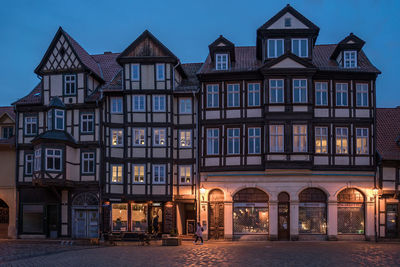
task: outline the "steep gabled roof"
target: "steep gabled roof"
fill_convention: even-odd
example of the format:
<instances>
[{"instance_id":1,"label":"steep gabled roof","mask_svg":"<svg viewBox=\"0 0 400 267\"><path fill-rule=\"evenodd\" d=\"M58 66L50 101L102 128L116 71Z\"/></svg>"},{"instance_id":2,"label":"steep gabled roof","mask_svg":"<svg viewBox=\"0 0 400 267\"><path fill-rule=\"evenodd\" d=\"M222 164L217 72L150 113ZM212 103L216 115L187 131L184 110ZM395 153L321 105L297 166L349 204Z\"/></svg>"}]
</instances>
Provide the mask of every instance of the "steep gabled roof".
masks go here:
<instances>
[{"instance_id":1,"label":"steep gabled roof","mask_svg":"<svg viewBox=\"0 0 400 267\"><path fill-rule=\"evenodd\" d=\"M400 107L395 108L376 108L376 118L377 140L377 150L380 156L384 160L400 160L400 145L398 141L400 134Z\"/></svg>"},{"instance_id":2,"label":"steep gabled roof","mask_svg":"<svg viewBox=\"0 0 400 267\"><path fill-rule=\"evenodd\" d=\"M30 105L41 104L42 102L42 82L39 82L29 94L12 103L12 105Z\"/></svg>"},{"instance_id":3,"label":"steep gabled roof","mask_svg":"<svg viewBox=\"0 0 400 267\"><path fill-rule=\"evenodd\" d=\"M10 106L2 106L4 107L0 107L0 118L4 116L4 115L8 115L8 117L14 121L15 121L15 116L14 107Z\"/></svg>"},{"instance_id":4,"label":"steep gabled roof","mask_svg":"<svg viewBox=\"0 0 400 267\"><path fill-rule=\"evenodd\" d=\"M272 67L272 66L276 65L286 59L290 59L299 64L307 68L315 68L315 66L309 61L299 57L294 54L290 52L286 52L286 53L277 58L270 60L261 67L261 69L268 68Z\"/></svg>"},{"instance_id":5,"label":"steep gabled roof","mask_svg":"<svg viewBox=\"0 0 400 267\"><path fill-rule=\"evenodd\" d=\"M332 59L336 59L340 52L341 51L346 49L347 50L353 50L360 51L364 45L365 43L365 41L364 41L352 33L351 32L348 36L338 43L338 44L333 52L331 56Z\"/></svg>"},{"instance_id":6,"label":"steep gabled roof","mask_svg":"<svg viewBox=\"0 0 400 267\"><path fill-rule=\"evenodd\" d=\"M214 57L215 53L221 52L225 52L230 54L230 59L231 61L235 61L235 45L227 39L221 35L214 41L214 42L209 45L209 52L211 56L212 61L214 61Z\"/></svg>"}]
</instances>

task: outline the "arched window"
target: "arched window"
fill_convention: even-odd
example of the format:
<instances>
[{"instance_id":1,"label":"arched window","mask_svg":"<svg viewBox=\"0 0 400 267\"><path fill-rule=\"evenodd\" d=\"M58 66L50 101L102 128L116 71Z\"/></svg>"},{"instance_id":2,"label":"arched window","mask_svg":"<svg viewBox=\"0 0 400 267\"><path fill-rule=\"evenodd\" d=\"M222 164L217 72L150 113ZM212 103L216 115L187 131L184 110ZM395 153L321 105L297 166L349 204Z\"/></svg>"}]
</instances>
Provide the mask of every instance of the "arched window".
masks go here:
<instances>
[{"instance_id":1,"label":"arched window","mask_svg":"<svg viewBox=\"0 0 400 267\"><path fill-rule=\"evenodd\" d=\"M268 234L269 215L268 212L268 203L269 199L267 194L261 190L256 188L247 188L238 192L233 196L234 206L233 220L234 226L234 234L238 235L249 234Z\"/></svg>"},{"instance_id":2,"label":"arched window","mask_svg":"<svg viewBox=\"0 0 400 267\"><path fill-rule=\"evenodd\" d=\"M338 195L338 234L364 234L364 222L364 212L365 208L364 201L364 196L359 190L352 188L348 188L341 191Z\"/></svg>"},{"instance_id":3,"label":"arched window","mask_svg":"<svg viewBox=\"0 0 400 267\"><path fill-rule=\"evenodd\" d=\"M96 195L92 193L80 193L73 199L72 204L74 206L97 206L98 204L98 199Z\"/></svg>"},{"instance_id":4,"label":"arched window","mask_svg":"<svg viewBox=\"0 0 400 267\"><path fill-rule=\"evenodd\" d=\"M326 227L327 223L326 208L327 197L325 193L321 190L317 188L308 188L299 193L299 233L306 234L326 234Z\"/></svg>"}]
</instances>

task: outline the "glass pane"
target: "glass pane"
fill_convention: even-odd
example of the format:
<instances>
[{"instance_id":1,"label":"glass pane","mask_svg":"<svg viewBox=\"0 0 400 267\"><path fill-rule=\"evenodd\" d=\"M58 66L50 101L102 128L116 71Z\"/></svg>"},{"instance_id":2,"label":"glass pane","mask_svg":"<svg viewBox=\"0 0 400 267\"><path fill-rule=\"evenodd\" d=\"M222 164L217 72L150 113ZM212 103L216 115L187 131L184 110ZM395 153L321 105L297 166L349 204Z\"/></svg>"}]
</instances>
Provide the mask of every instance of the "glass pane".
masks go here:
<instances>
[{"instance_id":1,"label":"glass pane","mask_svg":"<svg viewBox=\"0 0 400 267\"><path fill-rule=\"evenodd\" d=\"M299 233L312 234L326 234L326 229L327 225L326 222L326 207L325 203L300 203L299 210Z\"/></svg>"},{"instance_id":2,"label":"glass pane","mask_svg":"<svg viewBox=\"0 0 400 267\"><path fill-rule=\"evenodd\" d=\"M112 204L112 217L113 227L113 231L127 231L128 229L127 225L128 217L128 211L127 204L123 203L125 204Z\"/></svg>"},{"instance_id":3,"label":"glass pane","mask_svg":"<svg viewBox=\"0 0 400 267\"><path fill-rule=\"evenodd\" d=\"M268 232L269 216L267 207L240 207L240 203L235 203L233 215L234 231L235 234L267 234ZM250 203L246 203L247 206Z\"/></svg>"},{"instance_id":4,"label":"glass pane","mask_svg":"<svg viewBox=\"0 0 400 267\"><path fill-rule=\"evenodd\" d=\"M146 232L148 227L147 218L147 204L138 204L134 203L136 204L131 204L131 215L132 231L142 231Z\"/></svg>"},{"instance_id":5,"label":"glass pane","mask_svg":"<svg viewBox=\"0 0 400 267\"><path fill-rule=\"evenodd\" d=\"M338 203L338 234L364 234L364 205L355 203Z\"/></svg>"}]
</instances>

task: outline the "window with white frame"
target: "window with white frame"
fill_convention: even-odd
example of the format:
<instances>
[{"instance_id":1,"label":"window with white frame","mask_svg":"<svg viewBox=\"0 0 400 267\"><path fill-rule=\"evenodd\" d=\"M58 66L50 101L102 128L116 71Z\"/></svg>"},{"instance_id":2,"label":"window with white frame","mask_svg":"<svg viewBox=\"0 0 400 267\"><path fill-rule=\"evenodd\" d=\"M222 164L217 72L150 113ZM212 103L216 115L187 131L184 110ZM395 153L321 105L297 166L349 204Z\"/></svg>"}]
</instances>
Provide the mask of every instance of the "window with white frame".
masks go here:
<instances>
[{"instance_id":1,"label":"window with white frame","mask_svg":"<svg viewBox=\"0 0 400 267\"><path fill-rule=\"evenodd\" d=\"M315 127L315 153L320 154L324 154L328 153L328 127Z\"/></svg>"},{"instance_id":2,"label":"window with white frame","mask_svg":"<svg viewBox=\"0 0 400 267\"><path fill-rule=\"evenodd\" d=\"M269 126L270 132L270 152L284 152L284 125L271 125Z\"/></svg>"},{"instance_id":3,"label":"window with white frame","mask_svg":"<svg viewBox=\"0 0 400 267\"><path fill-rule=\"evenodd\" d=\"M165 107L166 97L165 95L153 95L153 112L163 112L165 111Z\"/></svg>"},{"instance_id":4,"label":"window with white frame","mask_svg":"<svg viewBox=\"0 0 400 267\"><path fill-rule=\"evenodd\" d=\"M55 112L55 130L64 130L64 118L65 112L64 110L60 110L56 109Z\"/></svg>"},{"instance_id":5,"label":"window with white frame","mask_svg":"<svg viewBox=\"0 0 400 267\"><path fill-rule=\"evenodd\" d=\"M132 165L133 167L133 183L138 184L144 184L145 182L145 165Z\"/></svg>"},{"instance_id":6,"label":"window with white frame","mask_svg":"<svg viewBox=\"0 0 400 267\"><path fill-rule=\"evenodd\" d=\"M346 83L337 83L336 86L336 106L347 106L348 104L348 84Z\"/></svg>"},{"instance_id":7,"label":"window with white frame","mask_svg":"<svg viewBox=\"0 0 400 267\"><path fill-rule=\"evenodd\" d=\"M368 84L364 83L357 83L356 86L356 103L357 107L367 107L368 105Z\"/></svg>"},{"instance_id":8,"label":"window with white frame","mask_svg":"<svg viewBox=\"0 0 400 267\"><path fill-rule=\"evenodd\" d=\"M166 144L166 129L153 129L153 145L158 146L165 146Z\"/></svg>"},{"instance_id":9,"label":"window with white frame","mask_svg":"<svg viewBox=\"0 0 400 267\"><path fill-rule=\"evenodd\" d=\"M133 111L136 112L144 112L146 107L145 100L146 99L145 95L133 95Z\"/></svg>"},{"instance_id":10,"label":"window with white frame","mask_svg":"<svg viewBox=\"0 0 400 267\"><path fill-rule=\"evenodd\" d=\"M315 85L316 102L315 102L317 106L327 106L328 104L328 83L326 82L316 82Z\"/></svg>"},{"instance_id":11,"label":"window with white frame","mask_svg":"<svg viewBox=\"0 0 400 267\"><path fill-rule=\"evenodd\" d=\"M307 152L307 125L293 125L293 152Z\"/></svg>"},{"instance_id":12,"label":"window with white frame","mask_svg":"<svg viewBox=\"0 0 400 267\"><path fill-rule=\"evenodd\" d=\"M337 128L336 129L336 154L347 154L348 152L348 128L344 127L339 127Z\"/></svg>"},{"instance_id":13,"label":"window with white frame","mask_svg":"<svg viewBox=\"0 0 400 267\"><path fill-rule=\"evenodd\" d=\"M248 153L251 154L260 154L261 152L261 128L248 128Z\"/></svg>"},{"instance_id":14,"label":"window with white frame","mask_svg":"<svg viewBox=\"0 0 400 267\"><path fill-rule=\"evenodd\" d=\"M227 70L228 68L228 54L217 54L215 55L216 61L216 70Z\"/></svg>"},{"instance_id":15,"label":"window with white frame","mask_svg":"<svg viewBox=\"0 0 400 267\"><path fill-rule=\"evenodd\" d=\"M30 153L25 155L25 175L32 175L33 171L34 154Z\"/></svg>"},{"instance_id":16,"label":"window with white frame","mask_svg":"<svg viewBox=\"0 0 400 267\"><path fill-rule=\"evenodd\" d=\"M111 113L116 114L120 114L124 111L122 109L123 103L123 98L121 97L112 97L111 100Z\"/></svg>"},{"instance_id":17,"label":"window with white frame","mask_svg":"<svg viewBox=\"0 0 400 267\"><path fill-rule=\"evenodd\" d=\"M260 84L258 83L249 83L248 86L248 106L260 106Z\"/></svg>"},{"instance_id":18,"label":"window with white frame","mask_svg":"<svg viewBox=\"0 0 400 267\"><path fill-rule=\"evenodd\" d=\"M228 140L228 147L227 154L239 154L240 152L240 129L238 128L230 128L227 130Z\"/></svg>"},{"instance_id":19,"label":"window with white frame","mask_svg":"<svg viewBox=\"0 0 400 267\"><path fill-rule=\"evenodd\" d=\"M305 79L294 79L293 82L293 103L307 103L307 80Z\"/></svg>"},{"instance_id":20,"label":"window with white frame","mask_svg":"<svg viewBox=\"0 0 400 267\"><path fill-rule=\"evenodd\" d=\"M240 93L239 84L228 84L227 87L227 100L228 98L227 105L229 107L239 107L240 103Z\"/></svg>"},{"instance_id":21,"label":"window with white frame","mask_svg":"<svg viewBox=\"0 0 400 267\"><path fill-rule=\"evenodd\" d=\"M179 113L182 114L191 114L192 112L192 99L190 98L180 98L179 101Z\"/></svg>"},{"instance_id":22,"label":"window with white frame","mask_svg":"<svg viewBox=\"0 0 400 267\"><path fill-rule=\"evenodd\" d=\"M49 130L53 130L53 110L49 110L47 114L47 129Z\"/></svg>"},{"instance_id":23,"label":"window with white frame","mask_svg":"<svg viewBox=\"0 0 400 267\"><path fill-rule=\"evenodd\" d=\"M82 159L82 174L94 174L95 172L95 153L93 152L83 152L81 153Z\"/></svg>"},{"instance_id":24,"label":"window with white frame","mask_svg":"<svg viewBox=\"0 0 400 267\"><path fill-rule=\"evenodd\" d=\"M369 141L368 128L356 128L356 154L363 155L368 154L369 152Z\"/></svg>"},{"instance_id":25,"label":"window with white frame","mask_svg":"<svg viewBox=\"0 0 400 267\"><path fill-rule=\"evenodd\" d=\"M131 67L131 80L134 81L139 81L140 79L140 64L132 64Z\"/></svg>"},{"instance_id":26,"label":"window with white frame","mask_svg":"<svg viewBox=\"0 0 400 267\"><path fill-rule=\"evenodd\" d=\"M284 54L284 40L282 39L268 39L268 58L276 58Z\"/></svg>"},{"instance_id":27,"label":"window with white frame","mask_svg":"<svg viewBox=\"0 0 400 267\"><path fill-rule=\"evenodd\" d=\"M192 170L191 166L179 166L179 178L180 184L191 184L192 178Z\"/></svg>"},{"instance_id":28,"label":"window with white frame","mask_svg":"<svg viewBox=\"0 0 400 267\"><path fill-rule=\"evenodd\" d=\"M37 132L37 117L35 116L28 116L30 117L25 117L25 135L35 135Z\"/></svg>"},{"instance_id":29,"label":"window with white frame","mask_svg":"<svg viewBox=\"0 0 400 267\"><path fill-rule=\"evenodd\" d=\"M356 68L357 66L357 51L344 51L344 58L343 60L344 64L344 68Z\"/></svg>"},{"instance_id":30,"label":"window with white frame","mask_svg":"<svg viewBox=\"0 0 400 267\"><path fill-rule=\"evenodd\" d=\"M122 184L123 182L123 165L111 165L111 181L109 182L117 184Z\"/></svg>"},{"instance_id":31,"label":"window with white frame","mask_svg":"<svg viewBox=\"0 0 400 267\"><path fill-rule=\"evenodd\" d=\"M76 75L64 75L64 94L67 95L75 95L76 93Z\"/></svg>"},{"instance_id":32,"label":"window with white frame","mask_svg":"<svg viewBox=\"0 0 400 267\"><path fill-rule=\"evenodd\" d=\"M292 39L292 53L298 56L299 57L308 57L308 40L306 39Z\"/></svg>"},{"instance_id":33,"label":"window with white frame","mask_svg":"<svg viewBox=\"0 0 400 267\"><path fill-rule=\"evenodd\" d=\"M157 72L156 79L158 81L164 81L165 79L165 64L156 64L156 74Z\"/></svg>"},{"instance_id":34,"label":"window with white frame","mask_svg":"<svg viewBox=\"0 0 400 267\"><path fill-rule=\"evenodd\" d=\"M166 165L153 165L153 184L164 184L166 180Z\"/></svg>"},{"instance_id":35,"label":"window with white frame","mask_svg":"<svg viewBox=\"0 0 400 267\"><path fill-rule=\"evenodd\" d=\"M179 147L182 148L190 148L192 145L192 131L190 130L180 130L179 133Z\"/></svg>"},{"instance_id":36,"label":"window with white frame","mask_svg":"<svg viewBox=\"0 0 400 267\"><path fill-rule=\"evenodd\" d=\"M145 129L143 128L134 128L133 131L133 145L136 146L144 146L145 144Z\"/></svg>"},{"instance_id":37,"label":"window with white frame","mask_svg":"<svg viewBox=\"0 0 400 267\"><path fill-rule=\"evenodd\" d=\"M123 145L123 130L121 129L112 129L111 132L111 146L116 146L118 147Z\"/></svg>"},{"instance_id":38,"label":"window with white frame","mask_svg":"<svg viewBox=\"0 0 400 267\"><path fill-rule=\"evenodd\" d=\"M215 84L211 85L207 85L207 107L212 108L218 107L219 105L219 86L218 84Z\"/></svg>"},{"instance_id":39,"label":"window with white frame","mask_svg":"<svg viewBox=\"0 0 400 267\"><path fill-rule=\"evenodd\" d=\"M270 102L271 103L283 103L284 101L284 80L280 80L272 79L270 80L269 81L269 92L270 98L269 96Z\"/></svg>"},{"instance_id":40,"label":"window with white frame","mask_svg":"<svg viewBox=\"0 0 400 267\"><path fill-rule=\"evenodd\" d=\"M61 171L62 169L61 159L62 155L62 150L60 149L46 149L46 170L49 171Z\"/></svg>"},{"instance_id":41,"label":"window with white frame","mask_svg":"<svg viewBox=\"0 0 400 267\"><path fill-rule=\"evenodd\" d=\"M219 154L219 129L207 129L207 154L210 155L215 155Z\"/></svg>"},{"instance_id":42,"label":"window with white frame","mask_svg":"<svg viewBox=\"0 0 400 267\"><path fill-rule=\"evenodd\" d=\"M94 130L94 114L92 113L84 113L86 114L81 114L81 132L84 133L92 133Z\"/></svg>"},{"instance_id":43,"label":"window with white frame","mask_svg":"<svg viewBox=\"0 0 400 267\"><path fill-rule=\"evenodd\" d=\"M41 150L39 149L37 150L35 150L34 155L35 155L34 162L34 171L40 171L41 169Z\"/></svg>"}]
</instances>

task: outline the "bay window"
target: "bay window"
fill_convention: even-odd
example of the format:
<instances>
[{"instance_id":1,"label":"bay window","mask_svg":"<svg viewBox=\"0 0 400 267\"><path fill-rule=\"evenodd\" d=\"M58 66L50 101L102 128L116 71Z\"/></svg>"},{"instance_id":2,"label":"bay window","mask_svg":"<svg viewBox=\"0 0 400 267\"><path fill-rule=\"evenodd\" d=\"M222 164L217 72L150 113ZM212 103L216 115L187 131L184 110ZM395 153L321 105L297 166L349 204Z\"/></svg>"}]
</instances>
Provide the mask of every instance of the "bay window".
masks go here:
<instances>
[{"instance_id":1,"label":"bay window","mask_svg":"<svg viewBox=\"0 0 400 267\"><path fill-rule=\"evenodd\" d=\"M46 149L46 170L49 171L61 171L62 169L61 159L62 157L62 150L60 149Z\"/></svg>"},{"instance_id":2,"label":"bay window","mask_svg":"<svg viewBox=\"0 0 400 267\"><path fill-rule=\"evenodd\" d=\"M34 155L30 153L25 155L25 175L32 175L33 171L33 167Z\"/></svg>"},{"instance_id":3,"label":"bay window","mask_svg":"<svg viewBox=\"0 0 400 267\"><path fill-rule=\"evenodd\" d=\"M64 114L65 114L64 110L60 110L56 109L55 112L55 130L64 130Z\"/></svg>"},{"instance_id":4,"label":"bay window","mask_svg":"<svg viewBox=\"0 0 400 267\"><path fill-rule=\"evenodd\" d=\"M37 150L35 150L34 155L35 155L34 162L34 171L40 171L41 169L41 150L39 149Z\"/></svg>"}]
</instances>

